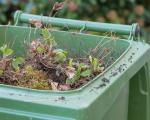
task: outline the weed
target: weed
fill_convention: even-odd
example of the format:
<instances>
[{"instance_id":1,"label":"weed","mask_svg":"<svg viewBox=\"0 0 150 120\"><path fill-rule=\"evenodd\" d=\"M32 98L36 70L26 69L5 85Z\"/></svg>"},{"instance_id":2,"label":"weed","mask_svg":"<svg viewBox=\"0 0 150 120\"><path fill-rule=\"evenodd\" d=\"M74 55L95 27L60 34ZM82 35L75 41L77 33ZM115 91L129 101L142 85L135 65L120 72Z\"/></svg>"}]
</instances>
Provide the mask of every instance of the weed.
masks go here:
<instances>
[{"instance_id":1,"label":"weed","mask_svg":"<svg viewBox=\"0 0 150 120\"><path fill-rule=\"evenodd\" d=\"M4 44L1 48L0 46L0 50L2 53L3 58L7 58L8 56L12 55L13 51L13 50L7 47L7 44Z\"/></svg>"},{"instance_id":2,"label":"weed","mask_svg":"<svg viewBox=\"0 0 150 120\"><path fill-rule=\"evenodd\" d=\"M12 59L12 64L13 68L17 71L19 71L19 64L20 66L23 62L24 64L24 58L20 57L19 57Z\"/></svg>"}]
</instances>

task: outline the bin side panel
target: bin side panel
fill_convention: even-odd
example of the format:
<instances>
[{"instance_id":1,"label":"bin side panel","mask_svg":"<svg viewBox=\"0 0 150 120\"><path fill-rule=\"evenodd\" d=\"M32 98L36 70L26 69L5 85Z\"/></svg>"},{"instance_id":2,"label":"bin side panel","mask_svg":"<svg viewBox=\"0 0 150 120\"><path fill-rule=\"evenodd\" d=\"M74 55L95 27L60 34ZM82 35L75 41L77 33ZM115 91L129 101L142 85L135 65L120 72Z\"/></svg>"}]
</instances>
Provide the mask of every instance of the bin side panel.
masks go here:
<instances>
[{"instance_id":1,"label":"bin side panel","mask_svg":"<svg viewBox=\"0 0 150 120\"><path fill-rule=\"evenodd\" d=\"M120 93L117 98L113 104L110 108L110 109L105 115L103 119L104 120L127 120L128 110L128 102L129 88L129 83L127 83L124 87L120 92Z\"/></svg>"},{"instance_id":2,"label":"bin side panel","mask_svg":"<svg viewBox=\"0 0 150 120\"><path fill-rule=\"evenodd\" d=\"M119 80L115 83L108 89L98 98L90 105L87 111L86 117L88 118L84 119L85 120L118 120L127 120L128 106L129 87L129 82L126 82L129 80L125 80L125 77L123 77L122 80L119 81ZM95 93L96 95L96 90ZM123 81L125 82L122 82Z\"/></svg>"},{"instance_id":3,"label":"bin side panel","mask_svg":"<svg viewBox=\"0 0 150 120\"><path fill-rule=\"evenodd\" d=\"M131 120L150 120L150 107L149 102L150 104L150 97L149 99L150 93L150 72L149 74L150 66L150 62L148 63L140 69L138 73L135 74L137 75L134 75L130 81L130 90L129 99L130 97L129 102L129 108L128 119Z\"/></svg>"}]
</instances>

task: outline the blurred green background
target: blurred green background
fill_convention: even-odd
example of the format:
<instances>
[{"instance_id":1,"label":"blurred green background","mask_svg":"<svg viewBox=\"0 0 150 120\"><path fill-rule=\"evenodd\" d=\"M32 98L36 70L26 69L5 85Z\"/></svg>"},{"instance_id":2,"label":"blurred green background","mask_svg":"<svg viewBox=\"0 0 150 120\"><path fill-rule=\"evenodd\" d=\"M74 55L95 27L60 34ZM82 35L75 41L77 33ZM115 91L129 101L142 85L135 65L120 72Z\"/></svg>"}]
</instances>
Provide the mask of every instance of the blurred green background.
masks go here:
<instances>
[{"instance_id":1,"label":"blurred green background","mask_svg":"<svg viewBox=\"0 0 150 120\"><path fill-rule=\"evenodd\" d=\"M8 24L10 21L13 25L13 15L16 10L21 10L25 12L35 14L42 15L46 15L46 16L50 15L54 4L57 2L64 2L65 4L63 8L54 16L56 17L69 18L74 19L87 20L101 22L117 23L124 24L130 24L134 22L138 22L142 29L141 34L147 41L150 41L150 34L149 36L150 30L150 0L0 0L0 24Z\"/></svg>"}]
</instances>

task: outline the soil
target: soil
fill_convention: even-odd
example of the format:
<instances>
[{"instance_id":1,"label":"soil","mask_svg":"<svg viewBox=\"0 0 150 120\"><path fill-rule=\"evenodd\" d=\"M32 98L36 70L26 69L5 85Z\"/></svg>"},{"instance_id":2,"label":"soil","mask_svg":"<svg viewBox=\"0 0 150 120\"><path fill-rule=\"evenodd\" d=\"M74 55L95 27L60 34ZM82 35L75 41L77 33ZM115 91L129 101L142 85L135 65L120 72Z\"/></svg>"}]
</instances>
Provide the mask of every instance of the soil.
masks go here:
<instances>
[{"instance_id":1,"label":"soil","mask_svg":"<svg viewBox=\"0 0 150 120\"><path fill-rule=\"evenodd\" d=\"M86 84L91 80L97 75L101 72L98 72L87 77L82 77L76 82L68 86L66 83L67 76L66 73L62 70L61 69L66 67L64 63L59 69L58 64L54 64L53 66L50 66L40 60L37 60L26 58L24 64L20 66L20 70L18 71L16 71L12 68L10 60L1 60L0 63L0 67L4 67L4 71L3 75L0 76L0 84L5 84L10 85L23 87L35 89L50 90L55 88L52 88L51 82L57 83L56 85L56 89L59 90L66 90L75 89L80 87ZM29 71L32 73L27 73L27 71ZM59 86L62 86L60 89ZM83 60L81 60L82 62L83 64ZM87 63L87 62L88 61L84 62ZM28 69L30 70L27 70Z\"/></svg>"}]
</instances>

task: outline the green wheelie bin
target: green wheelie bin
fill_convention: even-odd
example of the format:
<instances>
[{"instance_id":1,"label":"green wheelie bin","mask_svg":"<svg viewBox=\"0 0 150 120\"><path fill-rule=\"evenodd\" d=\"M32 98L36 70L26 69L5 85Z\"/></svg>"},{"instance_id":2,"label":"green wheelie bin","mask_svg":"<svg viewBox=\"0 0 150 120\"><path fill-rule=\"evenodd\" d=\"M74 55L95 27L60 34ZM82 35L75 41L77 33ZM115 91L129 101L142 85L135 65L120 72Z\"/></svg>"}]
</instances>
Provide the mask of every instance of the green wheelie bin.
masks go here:
<instances>
[{"instance_id":1,"label":"green wheelie bin","mask_svg":"<svg viewBox=\"0 0 150 120\"><path fill-rule=\"evenodd\" d=\"M87 21L83 21L59 18L47 17L29 14L24 13L18 10L15 14L15 19L16 23L29 23L30 20L33 19L41 20L44 25L50 24L55 27L62 27L67 26L72 29L79 29L86 28L86 30L100 32L108 32L112 31L119 35L125 36L127 37L118 38L118 40L112 40L112 37L99 35L94 35L82 33L52 29L50 31L52 35L55 39L61 48L64 48L64 45L67 45L67 49L71 52L72 55L80 54L81 56L84 55L84 51L88 51L93 48L98 44L107 42L106 46L113 48L112 52L105 59L109 65L105 71L96 77L85 85L75 90L63 91L41 90L31 89L19 87L8 85L0 84L0 120L150 120L149 112L150 106L150 97L149 99L150 91L150 46L147 44L140 41L141 40L137 41L139 32L139 28L137 24L129 25L112 24L91 22ZM0 46L5 42L9 42L9 44L13 44L12 48L15 50L18 55L24 54L23 44L25 40L26 41L34 40L40 36L40 29L29 27L14 25L15 26L7 25L0 25ZM111 58L115 61L111 64L106 60Z\"/></svg>"}]
</instances>

